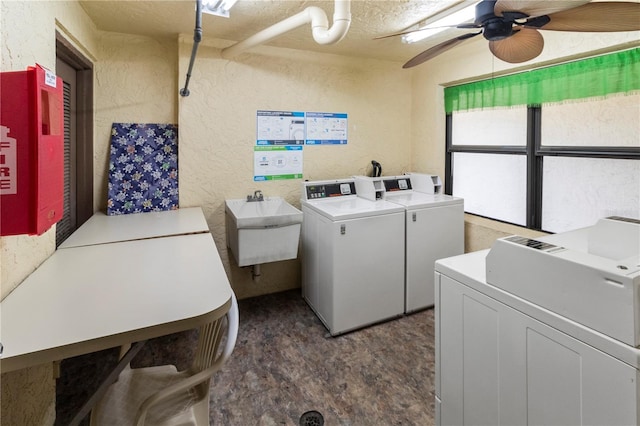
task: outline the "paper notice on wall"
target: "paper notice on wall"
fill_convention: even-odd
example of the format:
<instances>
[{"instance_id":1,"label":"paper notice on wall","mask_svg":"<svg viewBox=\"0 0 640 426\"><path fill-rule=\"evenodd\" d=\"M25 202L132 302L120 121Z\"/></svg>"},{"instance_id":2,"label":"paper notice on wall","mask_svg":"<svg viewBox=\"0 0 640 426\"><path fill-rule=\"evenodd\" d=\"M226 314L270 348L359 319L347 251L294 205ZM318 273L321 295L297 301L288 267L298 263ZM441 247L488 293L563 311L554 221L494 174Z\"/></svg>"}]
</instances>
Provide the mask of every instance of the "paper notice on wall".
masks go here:
<instances>
[{"instance_id":1,"label":"paper notice on wall","mask_svg":"<svg viewBox=\"0 0 640 426\"><path fill-rule=\"evenodd\" d=\"M338 145L347 144L347 113L336 113L306 112L306 145Z\"/></svg>"},{"instance_id":2,"label":"paper notice on wall","mask_svg":"<svg viewBox=\"0 0 640 426\"><path fill-rule=\"evenodd\" d=\"M257 132L256 145L260 146L279 145L303 145L305 138L305 112L281 111L271 111L257 110Z\"/></svg>"},{"instance_id":3,"label":"paper notice on wall","mask_svg":"<svg viewBox=\"0 0 640 426\"><path fill-rule=\"evenodd\" d=\"M301 179L303 167L303 146L254 146L254 181L280 180L283 179Z\"/></svg>"}]
</instances>

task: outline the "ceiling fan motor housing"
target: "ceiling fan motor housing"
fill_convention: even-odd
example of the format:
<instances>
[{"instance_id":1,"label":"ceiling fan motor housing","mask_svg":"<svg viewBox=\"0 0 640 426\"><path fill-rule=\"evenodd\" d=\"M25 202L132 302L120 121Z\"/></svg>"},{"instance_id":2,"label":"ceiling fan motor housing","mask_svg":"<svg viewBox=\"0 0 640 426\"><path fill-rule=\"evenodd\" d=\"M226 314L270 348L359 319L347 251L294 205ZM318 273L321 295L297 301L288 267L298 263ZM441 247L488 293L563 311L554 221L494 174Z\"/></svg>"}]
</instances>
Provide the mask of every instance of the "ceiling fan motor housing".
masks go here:
<instances>
[{"instance_id":1,"label":"ceiling fan motor housing","mask_svg":"<svg viewBox=\"0 0 640 426\"><path fill-rule=\"evenodd\" d=\"M494 13L494 8L497 1L491 0L485 0L487 1L482 1L475 5L475 19L474 23L477 25L482 25L488 20L492 18L496 18L496 15Z\"/></svg>"},{"instance_id":2,"label":"ceiling fan motor housing","mask_svg":"<svg viewBox=\"0 0 640 426\"><path fill-rule=\"evenodd\" d=\"M511 22L507 22L502 18L495 18L485 22L483 34L484 38L488 40L493 41L504 39L512 35L513 33L513 26Z\"/></svg>"},{"instance_id":3,"label":"ceiling fan motor housing","mask_svg":"<svg viewBox=\"0 0 640 426\"><path fill-rule=\"evenodd\" d=\"M495 16L494 9L496 1L492 0L486 0L477 4L475 8L476 15L474 23L480 25L484 28L483 33L484 38L491 41L505 39L513 34L513 19L508 19L504 17Z\"/></svg>"}]
</instances>

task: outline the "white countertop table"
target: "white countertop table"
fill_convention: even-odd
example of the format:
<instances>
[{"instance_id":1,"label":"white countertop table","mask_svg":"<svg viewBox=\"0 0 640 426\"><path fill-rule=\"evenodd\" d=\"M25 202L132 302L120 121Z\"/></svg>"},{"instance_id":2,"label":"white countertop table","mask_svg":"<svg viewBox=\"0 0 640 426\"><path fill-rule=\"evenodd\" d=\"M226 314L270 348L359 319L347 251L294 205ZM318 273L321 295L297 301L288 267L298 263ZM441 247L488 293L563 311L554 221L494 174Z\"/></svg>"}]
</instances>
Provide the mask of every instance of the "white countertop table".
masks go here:
<instances>
[{"instance_id":1,"label":"white countertop table","mask_svg":"<svg viewBox=\"0 0 640 426\"><path fill-rule=\"evenodd\" d=\"M200 207L192 207L188 208L180 208L176 210L109 216L102 212L97 212L60 245L59 249L134 240L198 233L208 233L209 229L206 220Z\"/></svg>"},{"instance_id":2,"label":"white countertop table","mask_svg":"<svg viewBox=\"0 0 640 426\"><path fill-rule=\"evenodd\" d=\"M5 372L105 349L197 327L225 315L231 304L232 291L211 234L201 233L87 246L58 250L0 303L0 338L4 351L0 359L0 369Z\"/></svg>"}]
</instances>

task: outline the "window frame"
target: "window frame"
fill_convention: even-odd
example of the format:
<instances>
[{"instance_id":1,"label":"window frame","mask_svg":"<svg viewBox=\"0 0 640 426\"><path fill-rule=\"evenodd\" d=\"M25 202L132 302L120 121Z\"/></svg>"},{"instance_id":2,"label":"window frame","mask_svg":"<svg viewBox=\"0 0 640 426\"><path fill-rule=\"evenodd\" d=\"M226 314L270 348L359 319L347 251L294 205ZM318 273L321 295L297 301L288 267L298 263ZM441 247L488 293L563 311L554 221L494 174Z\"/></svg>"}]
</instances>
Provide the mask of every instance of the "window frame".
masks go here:
<instances>
[{"instance_id":1,"label":"window frame","mask_svg":"<svg viewBox=\"0 0 640 426\"><path fill-rule=\"evenodd\" d=\"M526 228L547 232L542 229L542 206L544 157L549 156L599 158L602 159L629 159L640 160L640 147L576 146L542 146L541 136L542 122L542 105L527 105L527 129L526 146L453 145L453 113L447 113L445 119L445 193L451 195L453 191L453 174L454 170L453 153L501 154L522 155L527 156L526 167L527 184L526 205ZM487 217L492 220L509 223L499 219ZM523 225L513 224L519 226Z\"/></svg>"}]
</instances>

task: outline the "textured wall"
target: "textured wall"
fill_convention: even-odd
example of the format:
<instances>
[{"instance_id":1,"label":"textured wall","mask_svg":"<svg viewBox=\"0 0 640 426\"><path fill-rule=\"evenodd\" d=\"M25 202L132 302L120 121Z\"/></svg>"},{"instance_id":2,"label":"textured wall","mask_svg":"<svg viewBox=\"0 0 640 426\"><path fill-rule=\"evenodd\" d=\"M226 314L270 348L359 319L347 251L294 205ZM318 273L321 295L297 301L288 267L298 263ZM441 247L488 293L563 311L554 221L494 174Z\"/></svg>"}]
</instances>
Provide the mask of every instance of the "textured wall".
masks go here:
<instances>
[{"instance_id":1,"label":"textured wall","mask_svg":"<svg viewBox=\"0 0 640 426\"><path fill-rule=\"evenodd\" d=\"M200 45L190 85L191 96L179 99L180 135L180 206L203 206L211 230L233 286L239 298L300 287L300 264L298 260L263 264L261 282L252 282L250 268L239 268L227 249L224 220L224 199L244 198L258 188L267 196L281 196L295 206L300 207L301 180L253 182L253 151L256 135L256 110L273 110L333 112L348 112L348 144L343 146L312 146L304 148L304 178L309 180L330 179L369 173L372 158L382 163L385 174L398 174L407 170L410 163L411 83L410 74L405 72L395 63L358 60L326 54L312 54L291 50L259 47L232 60L220 59L220 49L213 46ZM187 36L180 45L180 77L185 76L192 45Z\"/></svg>"},{"instance_id":2,"label":"textured wall","mask_svg":"<svg viewBox=\"0 0 640 426\"><path fill-rule=\"evenodd\" d=\"M444 177L445 151L445 136L444 87L458 83L490 78L495 75L524 70L586 56L627 48L638 44L640 32L620 33L569 33L548 31L544 32L545 46L543 53L532 61L522 64L509 64L496 59L490 54L486 40L478 37L455 48L420 66L413 69L413 91L421 95L413 98L411 139L412 143L412 167L415 171L434 173ZM527 234L526 229L511 226L495 221L483 221L482 225L471 223L467 214L466 251L472 251L489 247L495 239L512 233Z\"/></svg>"},{"instance_id":3,"label":"textured wall","mask_svg":"<svg viewBox=\"0 0 640 426\"><path fill-rule=\"evenodd\" d=\"M465 253L481 250L489 249L497 238L505 237L516 234L530 238L534 238L545 235L545 233L491 220L473 215L465 214Z\"/></svg>"},{"instance_id":4,"label":"textured wall","mask_svg":"<svg viewBox=\"0 0 640 426\"><path fill-rule=\"evenodd\" d=\"M93 25L76 2L54 2L2 1L0 6L1 50L1 71L24 70L29 66L38 63L54 71L56 54L55 44L57 31L67 38L69 42L88 55L95 47L95 30ZM51 363L1 375L2 394L0 423L8 425L44 425L53 424L55 413L55 383ZM17 236L0 238L1 268L0 286L2 299L55 250L55 227L40 236Z\"/></svg>"},{"instance_id":5,"label":"textured wall","mask_svg":"<svg viewBox=\"0 0 640 426\"><path fill-rule=\"evenodd\" d=\"M177 41L173 39L157 39L134 35L100 32L99 36L100 44L97 54L99 59L95 68L95 86L94 90L95 104L94 139L94 210L106 211L109 152L112 122L152 123L178 123L177 110Z\"/></svg>"}]
</instances>

